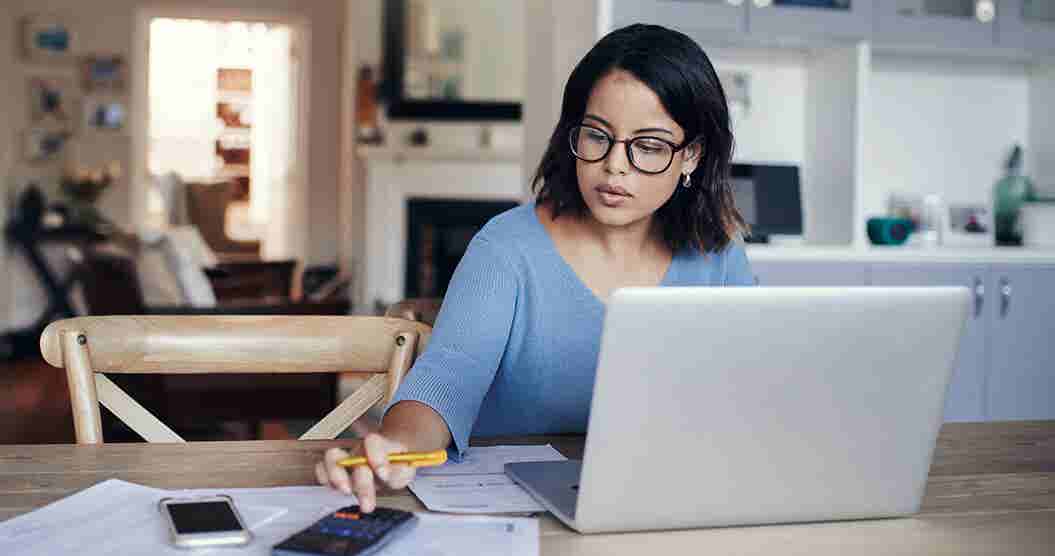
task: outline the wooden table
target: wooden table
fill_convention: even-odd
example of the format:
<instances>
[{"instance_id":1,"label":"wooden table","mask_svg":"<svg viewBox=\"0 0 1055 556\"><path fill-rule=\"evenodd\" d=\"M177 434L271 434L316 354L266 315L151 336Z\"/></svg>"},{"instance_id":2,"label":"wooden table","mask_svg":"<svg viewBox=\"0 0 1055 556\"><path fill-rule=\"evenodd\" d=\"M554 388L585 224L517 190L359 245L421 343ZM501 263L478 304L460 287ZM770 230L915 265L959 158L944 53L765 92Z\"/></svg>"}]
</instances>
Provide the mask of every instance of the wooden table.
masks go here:
<instances>
[{"instance_id":1,"label":"wooden table","mask_svg":"<svg viewBox=\"0 0 1055 556\"><path fill-rule=\"evenodd\" d=\"M540 521L542 555L604 554L609 555L733 553L742 554L1028 554L1055 555L1055 421L944 425L941 432L920 514L910 518L624 534L579 535L546 514ZM286 486L314 484L312 466L326 446L349 444L345 441L254 441L175 444L117 444L97 446L51 445L0 445L0 519L6 519L39 507L110 477L161 488ZM488 440L479 444L549 442L572 459L581 457L582 437L539 437ZM398 491L380 497L379 504L423 512L423 506L407 491ZM641 480L673 480L655 476Z\"/></svg>"}]
</instances>

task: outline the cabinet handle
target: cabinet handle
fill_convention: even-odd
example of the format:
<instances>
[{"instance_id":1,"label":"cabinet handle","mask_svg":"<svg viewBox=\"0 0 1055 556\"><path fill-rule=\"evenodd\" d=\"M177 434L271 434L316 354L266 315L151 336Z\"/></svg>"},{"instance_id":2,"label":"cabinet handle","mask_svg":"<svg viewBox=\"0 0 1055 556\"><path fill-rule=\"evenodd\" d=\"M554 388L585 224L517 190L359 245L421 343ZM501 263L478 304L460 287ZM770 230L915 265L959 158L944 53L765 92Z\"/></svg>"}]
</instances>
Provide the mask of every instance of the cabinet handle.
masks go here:
<instances>
[{"instance_id":1,"label":"cabinet handle","mask_svg":"<svg viewBox=\"0 0 1055 556\"><path fill-rule=\"evenodd\" d=\"M973 285L974 301L974 318L979 318L982 314L984 303L984 296L985 290L984 283L981 278L975 276Z\"/></svg>"},{"instance_id":2,"label":"cabinet handle","mask_svg":"<svg viewBox=\"0 0 1055 556\"><path fill-rule=\"evenodd\" d=\"M1009 312L1011 299L1012 289L1010 281L1007 277L1002 277L999 282L1000 286L1001 304L1000 314L1001 318L1005 318Z\"/></svg>"}]
</instances>

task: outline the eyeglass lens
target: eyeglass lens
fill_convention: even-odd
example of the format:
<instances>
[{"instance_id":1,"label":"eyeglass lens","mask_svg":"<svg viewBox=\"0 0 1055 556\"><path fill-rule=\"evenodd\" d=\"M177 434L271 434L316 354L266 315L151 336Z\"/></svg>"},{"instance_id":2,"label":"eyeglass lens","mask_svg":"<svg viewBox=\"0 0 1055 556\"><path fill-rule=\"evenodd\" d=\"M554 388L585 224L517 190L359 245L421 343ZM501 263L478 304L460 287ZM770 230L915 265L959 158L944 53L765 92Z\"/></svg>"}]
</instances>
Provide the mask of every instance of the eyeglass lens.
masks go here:
<instances>
[{"instance_id":1,"label":"eyeglass lens","mask_svg":"<svg viewBox=\"0 0 1055 556\"><path fill-rule=\"evenodd\" d=\"M672 161L675 149L669 144L657 138L647 137L635 137L627 141L628 156L632 165L639 170L648 173L658 173L667 169ZM575 126L569 136L573 153L577 157L588 162L597 162L606 157L615 142L611 136L601 130L588 126Z\"/></svg>"}]
</instances>

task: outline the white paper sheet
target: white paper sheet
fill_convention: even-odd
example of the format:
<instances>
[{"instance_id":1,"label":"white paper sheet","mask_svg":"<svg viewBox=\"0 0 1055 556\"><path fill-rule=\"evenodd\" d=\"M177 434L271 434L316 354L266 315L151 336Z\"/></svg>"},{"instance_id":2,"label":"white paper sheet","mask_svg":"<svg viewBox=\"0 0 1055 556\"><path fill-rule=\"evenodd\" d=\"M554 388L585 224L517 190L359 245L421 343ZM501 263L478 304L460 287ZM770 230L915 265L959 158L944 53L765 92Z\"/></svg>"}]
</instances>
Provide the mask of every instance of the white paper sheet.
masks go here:
<instances>
[{"instance_id":1,"label":"white paper sheet","mask_svg":"<svg viewBox=\"0 0 1055 556\"><path fill-rule=\"evenodd\" d=\"M139 554L186 555L188 551L171 546L168 541L168 532L156 504L162 497L188 495L194 491L168 491L111 479L95 485L28 514L18 516L0 524L0 554L9 555L69 554L108 555ZM254 533L265 524L287 512L281 507L240 501L235 497L237 507L247 525ZM195 554L211 554L220 548L195 550Z\"/></svg>"},{"instance_id":2,"label":"white paper sheet","mask_svg":"<svg viewBox=\"0 0 1055 556\"><path fill-rule=\"evenodd\" d=\"M462 462L450 462L438 467L421 468L410 489L429 510L441 512L493 514L498 513L534 513L546 510L523 489L504 474L504 465L508 463L542 461L562 461L567 459L550 445L539 446L501 446L468 448Z\"/></svg>"},{"instance_id":3,"label":"white paper sheet","mask_svg":"<svg viewBox=\"0 0 1055 556\"><path fill-rule=\"evenodd\" d=\"M353 496L347 496L325 487L282 487L278 488L162 490L117 480L107 480L42 508L0 523L0 555L76 554L87 556L141 554L183 556L192 555L270 555L271 547L337 509L357 502ZM419 514L419 524L415 529L383 550L382 554L437 556L464 554L509 554L515 556L538 556L538 520L515 518L492 518ZM157 501L165 496L198 496L224 493L230 496L255 537L249 545L237 548L177 549L169 544L164 522L156 507Z\"/></svg>"},{"instance_id":4,"label":"white paper sheet","mask_svg":"<svg viewBox=\"0 0 1055 556\"><path fill-rule=\"evenodd\" d=\"M538 520L534 518L482 516L450 516L418 513L419 521L414 530L407 535L397 539L383 549L379 555L426 556L503 555L516 556L537 556L539 552L539 533Z\"/></svg>"}]
</instances>

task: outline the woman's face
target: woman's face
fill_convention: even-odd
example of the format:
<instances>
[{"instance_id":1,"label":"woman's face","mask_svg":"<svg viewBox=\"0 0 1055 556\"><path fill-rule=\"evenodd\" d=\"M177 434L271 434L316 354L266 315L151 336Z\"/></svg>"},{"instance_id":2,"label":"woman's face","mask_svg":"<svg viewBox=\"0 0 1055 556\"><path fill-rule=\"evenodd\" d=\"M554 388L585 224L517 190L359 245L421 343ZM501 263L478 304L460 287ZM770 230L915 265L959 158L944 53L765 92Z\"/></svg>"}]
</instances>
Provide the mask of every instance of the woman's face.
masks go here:
<instances>
[{"instance_id":1,"label":"woman's face","mask_svg":"<svg viewBox=\"0 0 1055 556\"><path fill-rule=\"evenodd\" d=\"M575 159L579 190L594 219L607 226L625 227L637 224L649 225L654 212L667 202L674 192L683 173L690 173L695 169L700 153L700 145L694 144L674 153L673 160L666 170L657 174L645 173L633 166L627 156L626 143L613 143L606 157L596 162ZM647 136L663 139L680 146L685 140L684 131L667 112L654 92L626 70L614 70L599 80L590 94L582 124L602 130L617 141ZM635 151L640 166L647 166L646 156L663 158L663 143L641 141ZM593 130L580 131L578 144L584 152L591 147L590 142L603 142L605 138Z\"/></svg>"}]
</instances>

